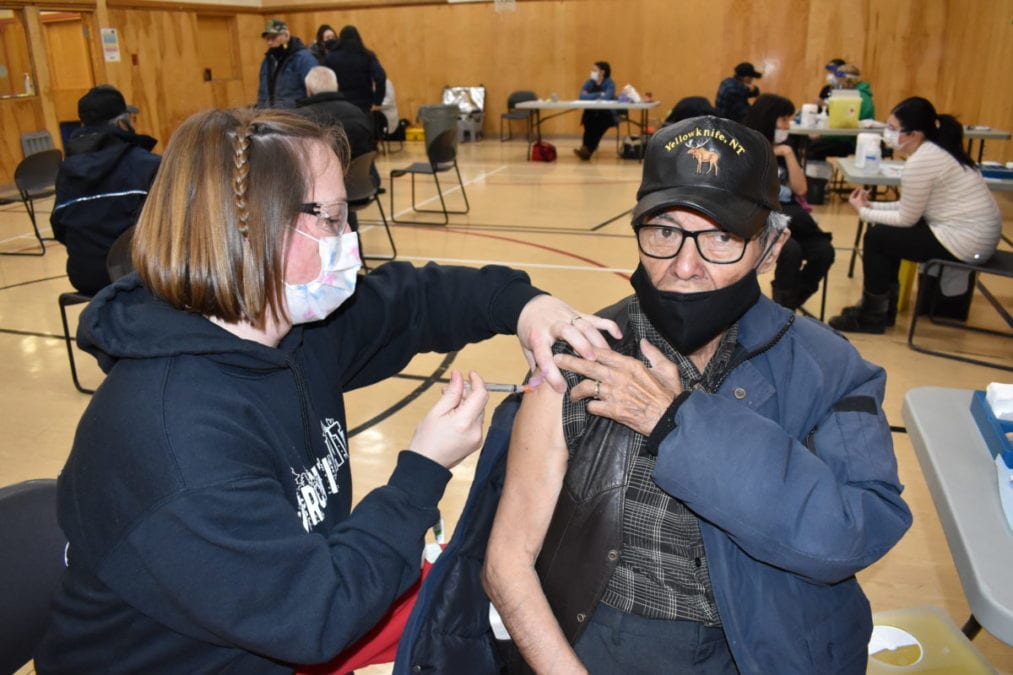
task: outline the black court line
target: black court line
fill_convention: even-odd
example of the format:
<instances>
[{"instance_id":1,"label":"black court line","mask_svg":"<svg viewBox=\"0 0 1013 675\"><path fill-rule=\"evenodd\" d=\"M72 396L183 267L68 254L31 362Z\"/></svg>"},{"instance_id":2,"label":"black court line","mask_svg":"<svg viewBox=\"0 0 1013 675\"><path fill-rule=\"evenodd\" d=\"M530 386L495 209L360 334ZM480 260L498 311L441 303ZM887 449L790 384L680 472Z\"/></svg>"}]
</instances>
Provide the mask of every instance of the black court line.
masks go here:
<instances>
[{"instance_id":1,"label":"black court line","mask_svg":"<svg viewBox=\"0 0 1013 675\"><path fill-rule=\"evenodd\" d=\"M615 216L593 227L592 230L593 232L599 230L604 227L632 213L632 207ZM612 235L615 236L630 236L628 235Z\"/></svg>"},{"instance_id":2,"label":"black court line","mask_svg":"<svg viewBox=\"0 0 1013 675\"><path fill-rule=\"evenodd\" d=\"M59 279L68 277L65 274L49 277L48 277L21 282L0 287L0 291L23 286Z\"/></svg>"},{"instance_id":3,"label":"black court line","mask_svg":"<svg viewBox=\"0 0 1013 675\"><path fill-rule=\"evenodd\" d=\"M415 400L436 383L440 381L444 374L456 358L459 352L455 351L445 355L443 360L431 375L425 377L418 387L392 406L356 427L348 431L348 438L351 438L359 433L380 423L395 414Z\"/></svg>"},{"instance_id":4,"label":"black court line","mask_svg":"<svg viewBox=\"0 0 1013 675\"><path fill-rule=\"evenodd\" d=\"M0 333L27 336L58 339L64 342L65 338L63 335L21 330L4 328L0 328Z\"/></svg>"}]
</instances>

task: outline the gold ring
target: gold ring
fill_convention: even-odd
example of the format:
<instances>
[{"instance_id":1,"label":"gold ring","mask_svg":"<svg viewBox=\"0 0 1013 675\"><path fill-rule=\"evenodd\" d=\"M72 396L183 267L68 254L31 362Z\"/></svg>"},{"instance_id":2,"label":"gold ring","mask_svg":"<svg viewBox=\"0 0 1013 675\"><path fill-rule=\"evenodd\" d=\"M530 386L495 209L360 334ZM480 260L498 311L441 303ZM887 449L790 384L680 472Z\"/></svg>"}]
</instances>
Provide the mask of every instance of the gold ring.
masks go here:
<instances>
[{"instance_id":1,"label":"gold ring","mask_svg":"<svg viewBox=\"0 0 1013 675\"><path fill-rule=\"evenodd\" d=\"M601 382L597 380L595 380L594 398L597 400L600 400L600 388Z\"/></svg>"}]
</instances>

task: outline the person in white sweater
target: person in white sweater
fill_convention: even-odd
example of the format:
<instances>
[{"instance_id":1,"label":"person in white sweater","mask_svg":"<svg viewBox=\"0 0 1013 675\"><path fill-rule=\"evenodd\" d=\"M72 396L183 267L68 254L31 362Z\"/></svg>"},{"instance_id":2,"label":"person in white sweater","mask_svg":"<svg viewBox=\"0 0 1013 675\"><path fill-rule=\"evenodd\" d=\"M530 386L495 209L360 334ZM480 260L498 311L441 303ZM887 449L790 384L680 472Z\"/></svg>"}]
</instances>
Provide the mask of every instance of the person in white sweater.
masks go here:
<instances>
[{"instance_id":1,"label":"person in white sweater","mask_svg":"<svg viewBox=\"0 0 1013 675\"><path fill-rule=\"evenodd\" d=\"M871 202L867 190L860 188L850 194L849 203L870 226L863 240L863 295L859 305L844 308L841 314L830 319L830 326L845 332L882 333L894 323L898 296L898 273L901 260L920 262L938 258L974 263L985 263L995 251L1001 234L1002 219L997 205L975 164L963 149L963 128L953 116L937 113L931 102L921 97L911 97L898 104L888 118L883 140L907 159L901 178L901 199L891 202Z\"/></svg>"}]
</instances>

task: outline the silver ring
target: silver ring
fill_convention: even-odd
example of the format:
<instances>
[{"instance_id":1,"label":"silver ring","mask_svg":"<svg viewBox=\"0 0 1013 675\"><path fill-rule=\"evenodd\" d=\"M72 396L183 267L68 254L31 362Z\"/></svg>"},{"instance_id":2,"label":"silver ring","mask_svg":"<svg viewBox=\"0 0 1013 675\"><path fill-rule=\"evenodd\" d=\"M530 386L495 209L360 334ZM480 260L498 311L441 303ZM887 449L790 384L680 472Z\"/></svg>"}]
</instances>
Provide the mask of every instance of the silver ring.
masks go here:
<instances>
[{"instance_id":1,"label":"silver ring","mask_svg":"<svg viewBox=\"0 0 1013 675\"><path fill-rule=\"evenodd\" d=\"M582 319L582 317L578 315L571 318L570 323L571 326L574 326L576 321Z\"/></svg>"},{"instance_id":2,"label":"silver ring","mask_svg":"<svg viewBox=\"0 0 1013 675\"><path fill-rule=\"evenodd\" d=\"M597 400L600 400L600 390L601 382L597 380L595 380L594 398Z\"/></svg>"}]
</instances>

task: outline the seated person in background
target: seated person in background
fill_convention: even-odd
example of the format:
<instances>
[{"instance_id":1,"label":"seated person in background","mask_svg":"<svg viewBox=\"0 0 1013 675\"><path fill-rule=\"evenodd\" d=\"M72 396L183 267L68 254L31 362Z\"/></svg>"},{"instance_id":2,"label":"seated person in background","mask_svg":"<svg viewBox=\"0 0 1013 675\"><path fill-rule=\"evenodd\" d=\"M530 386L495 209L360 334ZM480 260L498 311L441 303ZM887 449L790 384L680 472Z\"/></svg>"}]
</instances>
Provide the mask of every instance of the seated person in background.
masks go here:
<instances>
[{"instance_id":1,"label":"seated person in background","mask_svg":"<svg viewBox=\"0 0 1013 675\"><path fill-rule=\"evenodd\" d=\"M862 359L853 346L818 322L798 317L761 295L756 274L770 268L786 236L778 209L777 171L769 143L758 133L723 118L695 118L660 129L649 141L633 220L641 261L632 278L634 294L600 313L619 322L623 337L588 361L560 347L556 360L567 376L568 394L542 386L524 395L513 427L505 482L485 560L485 586L522 656L537 673L864 673L873 616L854 574L883 557L909 527L912 515L902 499L889 426L882 410L886 372ZM698 170L702 161L720 165L720 173Z\"/></svg>"},{"instance_id":2,"label":"seated person in background","mask_svg":"<svg viewBox=\"0 0 1013 675\"><path fill-rule=\"evenodd\" d=\"M892 111L883 134L884 140L895 152L907 157L901 177L901 199L891 202L870 202L868 191L858 188L850 194L849 203L870 226L863 238L863 292L860 304L844 308L841 314L830 319L830 326L845 332L882 333L895 323L899 290L899 267L902 259L922 262L936 258L974 263L985 263L996 250L1002 229L1001 213L987 185L963 146L963 126L952 115L938 114L929 100L912 96L898 104ZM948 294L945 282L941 290L946 295L960 294L960 288Z\"/></svg>"},{"instance_id":3,"label":"seated person in background","mask_svg":"<svg viewBox=\"0 0 1013 675\"><path fill-rule=\"evenodd\" d=\"M839 83L837 89L853 89L858 91L861 99L858 120L875 119L875 107L870 83L861 79L860 70L855 65L846 64L839 67L835 72L835 77ZM806 153L807 160L821 160L827 157L839 157L854 154L856 141L854 136L838 136L828 135L815 138L809 143Z\"/></svg>"},{"instance_id":4,"label":"seated person in background","mask_svg":"<svg viewBox=\"0 0 1013 675\"><path fill-rule=\"evenodd\" d=\"M841 87L836 74L839 68L847 63L843 59L837 58L833 58L823 67L826 72L825 83L821 88L816 98L813 102L820 106L826 106L829 98L833 90Z\"/></svg>"},{"instance_id":5,"label":"seated person in background","mask_svg":"<svg viewBox=\"0 0 1013 675\"><path fill-rule=\"evenodd\" d=\"M717 115L738 122L743 120L749 108L749 99L754 98L759 95L759 88L753 85L754 80L763 77L750 62L742 62L735 67L734 76L726 78L720 83L716 96L715 103Z\"/></svg>"},{"instance_id":6,"label":"seated person in background","mask_svg":"<svg viewBox=\"0 0 1013 675\"><path fill-rule=\"evenodd\" d=\"M575 154L583 161L588 161L599 146L601 138L610 127L618 125L618 115L616 110L584 110L582 115L581 122L584 128L581 147L573 150ZM582 86L579 96L579 100L616 100L615 84L611 77L611 65L606 61L598 61L593 64L589 78Z\"/></svg>"},{"instance_id":7,"label":"seated person in background","mask_svg":"<svg viewBox=\"0 0 1013 675\"><path fill-rule=\"evenodd\" d=\"M368 631L418 578L426 533L439 519L438 505L454 465L479 446L487 394L477 373L466 384L458 372L418 427L387 483L365 494L354 506L345 392L392 377L419 353L452 351L499 334L516 333L531 361L545 373L547 388L565 386L551 355L551 343L564 337L587 356L606 344L599 329L619 335L614 323L578 311L531 286L526 274L504 267L469 268L392 262L361 276L357 235L348 231L343 171L348 159L343 138L290 111L248 109L197 112L174 132L134 236L136 271L100 292L81 315L80 341L109 373L81 420L59 482L59 523L68 540L67 569L53 600L48 629L34 656L38 673L219 673L291 675L297 665L326 662Z\"/></svg>"},{"instance_id":8,"label":"seated person in background","mask_svg":"<svg viewBox=\"0 0 1013 675\"><path fill-rule=\"evenodd\" d=\"M806 193L806 178L792 148L787 142L790 122L795 112L795 106L789 99L773 94L762 94L755 100L744 121L745 125L760 132L772 143L777 164L780 187L779 192L780 211L789 217L790 239L786 241L777 260L771 297L779 304L793 310L798 309L817 289L821 280L833 262L835 257L830 234L821 230L815 220L795 197L804 198Z\"/></svg>"},{"instance_id":9,"label":"seated person in background","mask_svg":"<svg viewBox=\"0 0 1013 675\"><path fill-rule=\"evenodd\" d=\"M337 78L333 70L324 66L316 66L310 70L305 79L305 85L308 96L297 101L295 111L311 119L323 127L334 129L339 128L343 129L349 145L351 160L376 149L374 130L371 118L357 106L348 101L338 90ZM350 210L348 214L349 224L353 231L359 230L355 210ZM374 180L374 185L378 187L381 181L379 174L374 165L369 172Z\"/></svg>"},{"instance_id":10,"label":"seated person in background","mask_svg":"<svg viewBox=\"0 0 1013 675\"><path fill-rule=\"evenodd\" d=\"M383 115L386 125L387 133L393 133L397 128L400 120L396 100L395 88L391 80L387 77L385 85L385 91L383 100L380 105L375 107L374 112L378 112Z\"/></svg>"},{"instance_id":11,"label":"seated person in background","mask_svg":"<svg viewBox=\"0 0 1013 675\"><path fill-rule=\"evenodd\" d=\"M693 117L711 115L715 115L716 111L707 98L700 96L692 96L681 99L672 109L664 121L664 125L672 124Z\"/></svg>"},{"instance_id":12,"label":"seated person in background","mask_svg":"<svg viewBox=\"0 0 1013 675\"><path fill-rule=\"evenodd\" d=\"M50 220L55 238L67 247L67 274L72 285L81 293L92 295L110 283L106 265L108 251L119 236L136 222L160 163L160 156L150 152L157 142L153 137L135 133L130 117L137 109L127 105L122 94L109 84L91 88L78 102L78 114L83 126L74 131L66 145L67 154L56 177L54 205Z\"/></svg>"}]
</instances>

